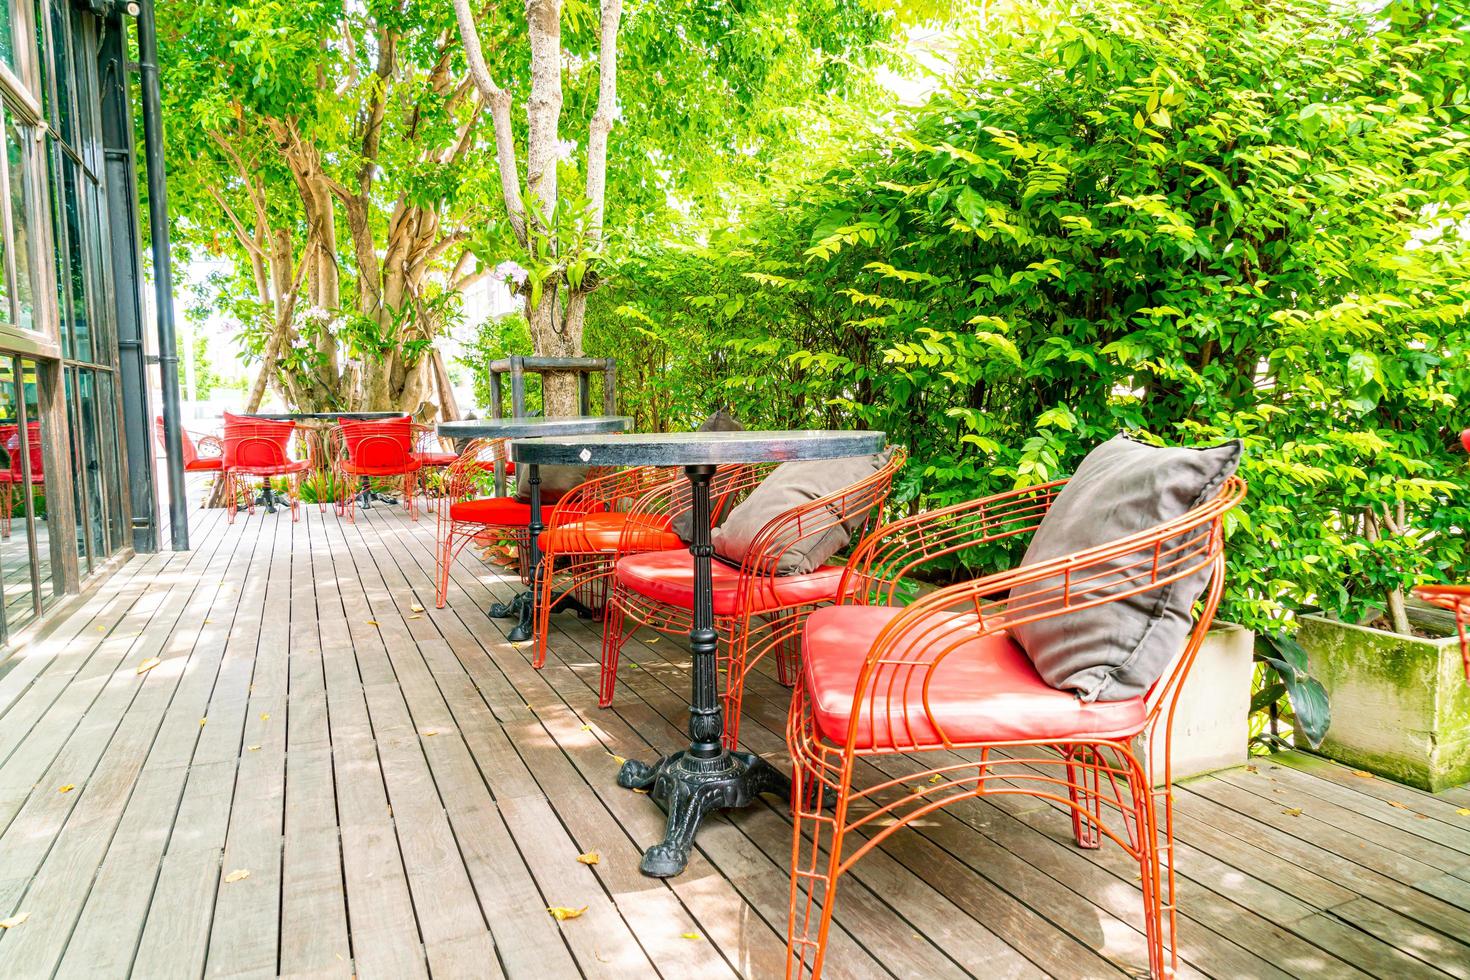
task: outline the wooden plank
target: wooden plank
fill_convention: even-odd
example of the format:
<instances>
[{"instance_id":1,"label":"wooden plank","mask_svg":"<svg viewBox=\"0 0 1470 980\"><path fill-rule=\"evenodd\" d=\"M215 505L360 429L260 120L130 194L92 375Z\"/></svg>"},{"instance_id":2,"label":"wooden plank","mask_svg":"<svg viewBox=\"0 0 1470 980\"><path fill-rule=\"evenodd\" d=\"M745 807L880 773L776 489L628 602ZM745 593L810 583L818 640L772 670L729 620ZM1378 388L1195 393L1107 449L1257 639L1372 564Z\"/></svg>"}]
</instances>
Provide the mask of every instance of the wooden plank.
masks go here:
<instances>
[{"instance_id":1,"label":"wooden plank","mask_svg":"<svg viewBox=\"0 0 1470 980\"><path fill-rule=\"evenodd\" d=\"M546 743L545 728L551 719L558 719L561 732L582 731L581 719L575 711L568 712L556 694L549 690L529 695L535 703L534 715L516 710L525 707L520 699L532 687L545 687L540 674L532 671L520 657L497 656L494 662L517 672L509 703L499 704L492 695L491 704L495 710L526 718L521 726L506 726L510 741L524 757L528 747ZM613 794L612 799L631 808L618 814L624 829L630 828L630 816L643 827L642 840L637 842L638 850L662 837L663 820L657 810L633 794ZM509 651L495 626L478 616L473 615L460 621L460 626L478 634L478 641L487 652ZM604 785L611 785L615 767L606 749L594 740L589 741L591 765L595 766ZM788 884L783 876L771 876L770 906L780 906L783 933ZM554 766L561 753L548 746L538 750L539 760L527 759L527 763L544 785L546 777L538 771L544 766ZM768 948L756 940L745 944L746 948L769 949L778 954L772 965L773 972L784 970L784 943L778 931ZM695 860L683 878L692 879L699 875L703 858L696 852ZM868 967L851 974L857 976L870 975L882 969L872 960L867 960ZM726 956L737 963L745 958L737 943L735 949L726 951ZM557 807L563 813L582 812L576 804ZM832 971L833 976L844 974L840 955ZM842 936L832 945L841 952L847 948ZM420 551L419 560L432 560L432 556ZM707 928L705 934L715 936L719 933ZM474 609L487 599L476 599ZM477 661L469 659L466 663L467 668ZM583 687L583 698L591 697ZM604 805L613 805L605 797ZM741 874L742 880L753 875ZM410 541L401 542L406 548ZM789 848L789 837L784 845Z\"/></svg>"},{"instance_id":2,"label":"wooden plank","mask_svg":"<svg viewBox=\"0 0 1470 980\"><path fill-rule=\"evenodd\" d=\"M204 971L208 937L220 874L222 850L217 847L171 851L163 858L149 914L132 968L132 975L138 977L200 977Z\"/></svg>"}]
</instances>

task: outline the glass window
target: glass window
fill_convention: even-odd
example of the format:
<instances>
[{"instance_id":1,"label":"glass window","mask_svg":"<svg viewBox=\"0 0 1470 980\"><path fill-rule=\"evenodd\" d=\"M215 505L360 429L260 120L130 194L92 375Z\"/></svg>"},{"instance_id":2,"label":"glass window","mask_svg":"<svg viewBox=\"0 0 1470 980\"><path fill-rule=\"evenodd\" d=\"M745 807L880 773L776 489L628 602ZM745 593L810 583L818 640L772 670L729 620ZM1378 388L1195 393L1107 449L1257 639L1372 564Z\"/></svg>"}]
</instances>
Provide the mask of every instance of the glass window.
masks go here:
<instances>
[{"instance_id":1,"label":"glass window","mask_svg":"<svg viewBox=\"0 0 1470 980\"><path fill-rule=\"evenodd\" d=\"M81 203L79 197L79 165L63 152L61 162L64 180L63 193L68 260L63 273L68 281L71 300L71 321L68 325L72 338L72 358L83 361L93 361L94 357L86 290L83 249Z\"/></svg>"},{"instance_id":2,"label":"glass window","mask_svg":"<svg viewBox=\"0 0 1470 980\"><path fill-rule=\"evenodd\" d=\"M0 362L0 428L0 446L6 467L0 473L0 599L0 631L8 636L35 616L35 594L33 585L31 508L26 501L32 486L28 477L31 461L31 442L39 443L38 423L23 425L23 398L17 359L7 355Z\"/></svg>"},{"instance_id":3,"label":"glass window","mask_svg":"<svg viewBox=\"0 0 1470 980\"><path fill-rule=\"evenodd\" d=\"M14 40L14 32L13 17L8 0L0 3L0 58L12 69L16 68Z\"/></svg>"},{"instance_id":4,"label":"glass window","mask_svg":"<svg viewBox=\"0 0 1470 980\"><path fill-rule=\"evenodd\" d=\"M21 359L21 394L25 403L27 423L27 465L23 475L28 479L32 506L31 538L35 543L34 561L36 570L35 579L42 605L47 604L60 590L53 578L62 571L53 563L44 459L44 447L48 440L50 428L41 410L39 365L35 362Z\"/></svg>"},{"instance_id":5,"label":"glass window","mask_svg":"<svg viewBox=\"0 0 1470 980\"><path fill-rule=\"evenodd\" d=\"M54 68L57 95L54 122L62 140L76 146L76 137L74 132L75 116L73 109L72 74L68 41L69 35L66 11L66 0L50 0L51 31L55 56L52 63Z\"/></svg>"},{"instance_id":6,"label":"glass window","mask_svg":"<svg viewBox=\"0 0 1470 980\"><path fill-rule=\"evenodd\" d=\"M66 258L62 192L57 177L57 159L60 151L54 139L48 139L46 157L48 192L51 205L52 249L54 261L57 317L61 325L60 331L64 355L68 357L76 357L72 345L71 316L68 305L69 287L70 283Z\"/></svg>"},{"instance_id":7,"label":"glass window","mask_svg":"<svg viewBox=\"0 0 1470 980\"><path fill-rule=\"evenodd\" d=\"M94 561L102 559L109 553L107 527L108 518L104 488L104 464L101 451L102 439L97 393L96 372L89 370L78 370L78 408L81 423L77 431L80 441L81 469L78 476L85 482L86 511L78 517L87 530L87 543Z\"/></svg>"},{"instance_id":8,"label":"glass window","mask_svg":"<svg viewBox=\"0 0 1470 980\"><path fill-rule=\"evenodd\" d=\"M92 565L87 541L86 510L86 497L83 477L81 428L78 409L77 386L78 369L70 367L65 369L65 399L67 407L71 465L74 477L72 483L73 492L75 544L80 575L85 576L91 571Z\"/></svg>"},{"instance_id":9,"label":"glass window","mask_svg":"<svg viewBox=\"0 0 1470 980\"><path fill-rule=\"evenodd\" d=\"M31 233L31 196L30 187L32 169L30 165L32 140L28 127L21 127L11 115L5 119L6 157L8 167L11 213L13 235L12 244L15 266L16 324L26 329L35 329L35 308L31 276L33 245Z\"/></svg>"},{"instance_id":10,"label":"glass window","mask_svg":"<svg viewBox=\"0 0 1470 980\"><path fill-rule=\"evenodd\" d=\"M35 48L43 118L49 118L52 101L48 83L50 71L49 59L47 55L45 0L35 0L33 7Z\"/></svg>"}]
</instances>

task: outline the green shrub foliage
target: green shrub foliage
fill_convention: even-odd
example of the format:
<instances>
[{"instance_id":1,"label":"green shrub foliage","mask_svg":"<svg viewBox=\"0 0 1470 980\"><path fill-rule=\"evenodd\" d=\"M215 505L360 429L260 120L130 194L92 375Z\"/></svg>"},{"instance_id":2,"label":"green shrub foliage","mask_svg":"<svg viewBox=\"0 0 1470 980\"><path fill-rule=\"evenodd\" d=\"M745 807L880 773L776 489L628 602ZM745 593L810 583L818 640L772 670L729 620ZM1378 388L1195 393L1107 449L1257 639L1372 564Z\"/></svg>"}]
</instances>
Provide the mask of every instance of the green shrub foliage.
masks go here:
<instances>
[{"instance_id":1,"label":"green shrub foliage","mask_svg":"<svg viewBox=\"0 0 1470 980\"><path fill-rule=\"evenodd\" d=\"M1250 500L1230 525L1227 617L1258 627L1280 622L1290 610L1313 604L1356 616L1416 581L1469 575L1470 473L1452 435L1470 421L1467 345L1470 34L1463 14L1442 3L1337 4L1323 0L1094 3L999 5L986 24L957 43L958 72L925 102L852 139L845 159L819 176L764 190L726 224L642 242L596 299L589 350L619 356L624 406L650 428L681 428L724 403L747 425L862 425L886 429L914 455L896 499L907 507L938 505L1066 475L1089 448L1122 428L1168 444L1245 439Z\"/></svg>"}]
</instances>

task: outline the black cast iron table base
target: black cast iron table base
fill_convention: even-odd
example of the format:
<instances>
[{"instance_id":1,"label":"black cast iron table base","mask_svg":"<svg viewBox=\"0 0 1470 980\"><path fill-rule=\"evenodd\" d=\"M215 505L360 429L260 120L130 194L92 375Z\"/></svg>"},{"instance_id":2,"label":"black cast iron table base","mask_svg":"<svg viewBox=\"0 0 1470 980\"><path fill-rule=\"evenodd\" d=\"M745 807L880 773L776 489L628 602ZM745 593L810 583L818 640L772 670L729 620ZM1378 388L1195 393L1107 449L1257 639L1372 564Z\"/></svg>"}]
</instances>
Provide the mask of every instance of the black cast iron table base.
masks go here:
<instances>
[{"instance_id":1,"label":"black cast iron table base","mask_svg":"<svg viewBox=\"0 0 1470 980\"><path fill-rule=\"evenodd\" d=\"M749 806L762 792L790 797L790 778L754 753L722 749L711 757L700 757L690 748L665 757L651 765L634 760L624 762L617 779L622 788L646 790L668 813L664 840L645 849L639 866L644 874L654 877L670 877L680 874L687 865L697 829L706 814L721 809Z\"/></svg>"},{"instance_id":2,"label":"black cast iron table base","mask_svg":"<svg viewBox=\"0 0 1470 980\"><path fill-rule=\"evenodd\" d=\"M370 479L364 476L361 480L361 488L356 496L358 504L365 509L370 509L374 500L391 505L399 503L399 499L391 495L372 490Z\"/></svg>"},{"instance_id":3,"label":"black cast iron table base","mask_svg":"<svg viewBox=\"0 0 1470 980\"><path fill-rule=\"evenodd\" d=\"M533 634L535 605L535 593L528 588L519 593L508 603L494 603L487 610L488 617L501 619L518 618L518 622L507 635L508 642L517 643L529 640ZM597 618L597 613L565 592L553 593L552 600L557 606L554 612L571 611L586 621Z\"/></svg>"},{"instance_id":4,"label":"black cast iron table base","mask_svg":"<svg viewBox=\"0 0 1470 980\"><path fill-rule=\"evenodd\" d=\"M258 494L255 500L255 505L264 506L268 514L277 514L276 497L271 483L267 480Z\"/></svg>"}]
</instances>

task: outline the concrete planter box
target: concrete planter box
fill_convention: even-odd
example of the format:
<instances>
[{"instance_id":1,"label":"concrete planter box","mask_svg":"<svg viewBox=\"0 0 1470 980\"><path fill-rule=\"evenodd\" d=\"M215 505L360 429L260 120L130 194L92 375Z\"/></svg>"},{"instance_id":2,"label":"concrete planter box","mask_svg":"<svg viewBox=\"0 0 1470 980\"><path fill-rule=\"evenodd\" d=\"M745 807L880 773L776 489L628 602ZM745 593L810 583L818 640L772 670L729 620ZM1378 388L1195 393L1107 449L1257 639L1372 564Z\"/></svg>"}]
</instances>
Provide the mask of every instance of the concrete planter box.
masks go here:
<instances>
[{"instance_id":1,"label":"concrete planter box","mask_svg":"<svg viewBox=\"0 0 1470 980\"><path fill-rule=\"evenodd\" d=\"M1172 774L1174 781L1247 763L1249 728L1248 716L1254 669L1253 656L1254 632L1237 625L1217 621L1208 633L1180 695L1172 726ZM1163 783L1164 754L1161 745L1152 760L1154 784Z\"/></svg>"},{"instance_id":2,"label":"concrete planter box","mask_svg":"<svg viewBox=\"0 0 1470 980\"><path fill-rule=\"evenodd\" d=\"M1317 615L1303 615L1297 639L1308 653L1310 671L1325 686L1331 708L1331 725L1318 751L1327 757L1406 784L1435 792L1470 781L1470 686L1465 679L1458 639L1407 636L1354 625Z\"/></svg>"}]
</instances>

